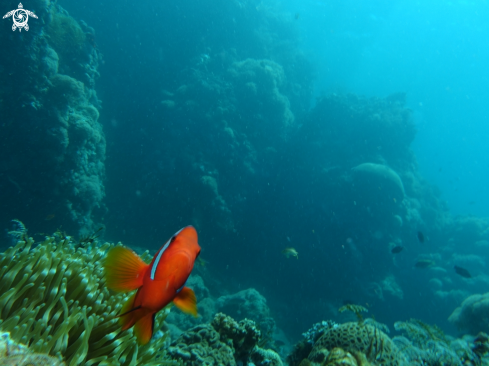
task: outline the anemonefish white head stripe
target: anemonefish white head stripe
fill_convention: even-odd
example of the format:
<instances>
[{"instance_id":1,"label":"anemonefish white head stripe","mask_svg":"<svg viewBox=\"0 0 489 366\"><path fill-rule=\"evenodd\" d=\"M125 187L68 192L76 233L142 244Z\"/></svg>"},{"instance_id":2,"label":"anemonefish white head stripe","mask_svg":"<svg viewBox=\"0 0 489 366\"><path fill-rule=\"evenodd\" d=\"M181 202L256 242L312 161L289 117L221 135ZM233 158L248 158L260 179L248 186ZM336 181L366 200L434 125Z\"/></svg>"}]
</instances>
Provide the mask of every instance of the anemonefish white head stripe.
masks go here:
<instances>
[{"instance_id":1,"label":"anemonefish white head stripe","mask_svg":"<svg viewBox=\"0 0 489 366\"><path fill-rule=\"evenodd\" d=\"M161 258L163 254L169 246L174 240L177 236L184 228L182 228L171 237L160 250L157 255L152 266L150 276L151 280L154 280L156 271Z\"/></svg>"}]
</instances>

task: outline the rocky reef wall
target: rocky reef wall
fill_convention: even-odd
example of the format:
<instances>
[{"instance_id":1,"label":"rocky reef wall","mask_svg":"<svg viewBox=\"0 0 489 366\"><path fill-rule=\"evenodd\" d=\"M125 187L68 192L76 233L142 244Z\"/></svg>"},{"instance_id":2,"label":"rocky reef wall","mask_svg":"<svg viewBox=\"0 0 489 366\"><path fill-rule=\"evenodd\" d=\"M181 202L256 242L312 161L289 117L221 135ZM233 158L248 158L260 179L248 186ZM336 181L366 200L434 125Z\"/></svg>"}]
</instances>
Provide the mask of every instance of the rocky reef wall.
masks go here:
<instances>
[{"instance_id":1,"label":"rocky reef wall","mask_svg":"<svg viewBox=\"0 0 489 366\"><path fill-rule=\"evenodd\" d=\"M29 18L29 31L11 31L11 22L2 22L0 41L5 52L0 53L0 140L0 188L0 221L5 224L13 218L19 218L30 224L33 230L39 230L55 217L62 220L64 228L82 233L92 232L105 210L102 200L105 194L104 182L105 139L99 119L100 102L94 89L100 55L93 42L95 31L83 22L78 22L54 2L39 0L28 3L29 7L39 18ZM11 2L14 9L18 5Z\"/></svg>"}]
</instances>

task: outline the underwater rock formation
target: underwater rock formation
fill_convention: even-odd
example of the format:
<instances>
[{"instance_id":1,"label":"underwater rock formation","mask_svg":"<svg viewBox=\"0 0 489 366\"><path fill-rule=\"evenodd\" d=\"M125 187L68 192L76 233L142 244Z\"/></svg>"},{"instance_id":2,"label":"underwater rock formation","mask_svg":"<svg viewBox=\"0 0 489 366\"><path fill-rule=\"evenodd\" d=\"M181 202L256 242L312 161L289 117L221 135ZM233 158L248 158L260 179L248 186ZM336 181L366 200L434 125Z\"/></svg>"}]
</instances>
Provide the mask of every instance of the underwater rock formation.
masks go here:
<instances>
[{"instance_id":1,"label":"underwater rock formation","mask_svg":"<svg viewBox=\"0 0 489 366\"><path fill-rule=\"evenodd\" d=\"M192 288L196 294L198 301L198 306L199 316L196 318L190 317L181 312L171 312L168 317L165 324L174 340L184 332L192 327L213 321L216 313L219 312L229 314L233 319L240 320L248 319L255 322L259 327L262 339L271 342L274 337L281 333L281 330L277 329L275 321L270 315L270 310L267 304L265 297L256 290L252 288L240 291L234 294L221 296L217 298L212 297L202 278L198 275L192 274L189 278L186 285Z\"/></svg>"},{"instance_id":2,"label":"underwater rock formation","mask_svg":"<svg viewBox=\"0 0 489 366\"><path fill-rule=\"evenodd\" d=\"M394 366L400 365L399 352L396 346L385 333L370 325L353 322L349 322L330 329L323 334L316 342L308 358L312 361L317 362L323 362L331 350L338 347L345 351L352 352L360 352L364 354L369 361L378 364Z\"/></svg>"},{"instance_id":3,"label":"underwater rock formation","mask_svg":"<svg viewBox=\"0 0 489 366\"><path fill-rule=\"evenodd\" d=\"M261 332L265 335L269 335L273 334L275 327L275 321L270 316L270 310L267 304L265 297L253 288L250 288L231 295L222 296L217 299L215 306L218 311L228 314L234 318L239 319L248 318L260 325Z\"/></svg>"},{"instance_id":4,"label":"underwater rock formation","mask_svg":"<svg viewBox=\"0 0 489 366\"><path fill-rule=\"evenodd\" d=\"M480 332L489 332L489 323L480 320L489 318L489 293L483 294L475 294L468 297L462 302L462 304L453 311L448 320L457 327L462 330L468 331L470 334L475 335Z\"/></svg>"},{"instance_id":5,"label":"underwater rock formation","mask_svg":"<svg viewBox=\"0 0 489 366\"><path fill-rule=\"evenodd\" d=\"M359 352L347 352L341 348L337 347L331 350L322 365L327 366L369 366L370 364L363 353Z\"/></svg>"},{"instance_id":6,"label":"underwater rock formation","mask_svg":"<svg viewBox=\"0 0 489 366\"><path fill-rule=\"evenodd\" d=\"M104 211L105 139L99 119L100 102L94 89L100 55L94 46L87 41L87 34L95 35L93 29L76 20L54 2L44 1L35 1L29 5L40 19L29 22L31 29L21 35L1 33L0 42L9 52L0 53L0 85L0 118L3 122L0 128L0 153L3 158L0 164L0 199L2 203L0 220L5 221L17 216L35 228L38 221L33 214L54 218L54 222L69 230L85 234L94 230L95 223ZM28 206L29 210L19 209Z\"/></svg>"},{"instance_id":7,"label":"underwater rock formation","mask_svg":"<svg viewBox=\"0 0 489 366\"><path fill-rule=\"evenodd\" d=\"M297 366L305 362L324 365L328 364L331 365L343 364L359 366L372 364L373 365L401 365L403 360L402 356L396 346L388 336L382 331L376 327L370 324L355 322L351 322L340 324L324 321L314 326L311 330L304 334L304 339L295 346L294 350L287 358L290 366ZM316 333L320 336L310 336Z\"/></svg>"},{"instance_id":8,"label":"underwater rock formation","mask_svg":"<svg viewBox=\"0 0 489 366\"><path fill-rule=\"evenodd\" d=\"M352 170L357 178L365 180L360 184L364 185L366 181L375 181L369 184L374 184L378 189L383 190L384 194L389 191L392 191L392 195L400 201L404 198L405 193L402 181L398 174L392 169L384 165L372 163L363 163L352 168Z\"/></svg>"},{"instance_id":9,"label":"underwater rock formation","mask_svg":"<svg viewBox=\"0 0 489 366\"><path fill-rule=\"evenodd\" d=\"M232 318L221 313L217 313L210 325L206 324L197 326L182 334L178 339L171 343L168 349L167 354L171 359L180 361L184 365L227 365L248 364L252 361L255 366L282 366L282 362L277 353L271 350L262 349L259 345L261 334L254 322L247 319L237 322Z\"/></svg>"},{"instance_id":10,"label":"underwater rock formation","mask_svg":"<svg viewBox=\"0 0 489 366\"><path fill-rule=\"evenodd\" d=\"M46 354L63 358L69 366L104 363L125 366L133 366L137 364L156 365L156 357L160 355L166 336L155 339L148 345L139 347L131 330L121 331L117 316L127 296L123 294L112 294L106 289L101 261L112 244L96 245L83 245L73 242L71 238L59 232L37 244L23 231L15 233L19 238L17 244L0 255L0 330L9 333L13 341L28 345L31 352ZM168 312L164 310L157 315L157 323L161 325ZM148 253L143 257L146 261L150 258Z\"/></svg>"},{"instance_id":11,"label":"underwater rock formation","mask_svg":"<svg viewBox=\"0 0 489 366\"><path fill-rule=\"evenodd\" d=\"M365 366L370 365L410 365L414 366L437 365L484 365L488 363L489 337L482 332L476 337L465 336L459 339L454 339L445 335L441 329L414 319L404 322L396 322L395 326L396 330L404 332L406 336L397 336L391 339L379 329L385 327L368 318L364 323L346 323L339 325L329 322L318 323L308 332L304 334L304 339L295 346L294 351L286 358L290 366L335 365ZM315 341L313 346L308 340L314 329L321 329L322 336Z\"/></svg>"},{"instance_id":12,"label":"underwater rock formation","mask_svg":"<svg viewBox=\"0 0 489 366\"><path fill-rule=\"evenodd\" d=\"M236 125L232 128L239 128L248 138L256 149L260 151L277 144L277 137L285 139L294 122L294 116L290 108L289 100L280 90L285 83L285 75L282 67L275 62L268 60L247 59L235 63L229 68L230 80L234 86L237 107L247 124Z\"/></svg>"}]
</instances>

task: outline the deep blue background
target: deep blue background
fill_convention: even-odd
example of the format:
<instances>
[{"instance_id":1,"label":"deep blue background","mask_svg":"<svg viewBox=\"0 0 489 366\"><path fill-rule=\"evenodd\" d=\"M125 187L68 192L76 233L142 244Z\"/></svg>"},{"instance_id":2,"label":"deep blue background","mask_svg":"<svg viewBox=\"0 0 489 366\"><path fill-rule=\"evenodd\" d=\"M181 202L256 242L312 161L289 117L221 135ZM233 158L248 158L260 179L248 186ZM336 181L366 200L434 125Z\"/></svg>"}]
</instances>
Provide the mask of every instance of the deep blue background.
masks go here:
<instances>
[{"instance_id":1,"label":"deep blue background","mask_svg":"<svg viewBox=\"0 0 489 366\"><path fill-rule=\"evenodd\" d=\"M413 146L422 175L440 188L453 214L489 215L489 146L489 49L489 3L485 1L419 1L397 0L357 1L351 0L297 1L284 1L284 6L296 19L301 31L304 47L315 61L319 78L316 89L318 94L326 91L349 92L372 96L383 96L399 91L407 91L408 105L414 112L418 130L418 134Z\"/></svg>"},{"instance_id":2,"label":"deep blue background","mask_svg":"<svg viewBox=\"0 0 489 366\"><path fill-rule=\"evenodd\" d=\"M413 110L418 132L413 146L421 173L427 180L439 187L453 214L473 214L489 217L489 159L486 146L489 136L488 86L489 34L487 23L489 8L488 2L364 1L297 1L282 2L283 8L298 29L302 48L313 64L317 78L315 94L338 92L382 97L397 92L407 92L408 106ZM122 0L74 2L59 1L77 19L83 19L96 30L96 41L103 56L97 90L103 105L101 117L107 140L107 202L114 225L108 225L114 240L155 248L172 233L155 226L141 234L147 215L162 215L161 226L165 225L164 215L179 215L178 207L158 207L153 211L145 211L146 203L156 198L144 196L142 167L160 169L156 160L162 141L152 132L158 130L154 115L161 98L162 83L169 90L178 88L178 74L189 59L205 52L208 44L238 45L253 57L253 45L241 40L239 30L228 32L234 21L223 9L209 7L207 1L135 1ZM300 309L301 304L325 299L339 306L344 299L342 291L374 274L384 263L366 258L364 267L356 266L351 253L339 249L347 237L354 237L356 228L352 222L320 228L308 220L315 215L319 221L322 207L294 205L291 191L291 205L281 209L303 215L303 221L287 223L275 221L272 209L259 197L249 207L260 209L268 220L249 224L250 231L238 233L239 247L227 238L203 231L204 257L222 276L234 290L254 286L266 296L274 309ZM430 306L431 291L421 283L427 279L421 272L413 271L411 261L399 274L407 299L425 305L421 309L411 302L398 299L382 305L384 314L375 313L380 321L400 320L400 314L410 317L428 317L435 322L445 321L453 307L440 310ZM301 265L308 264L312 270L307 274L292 260L282 262L281 249L290 242L301 249ZM303 331L311 324L311 319L320 320L322 308L318 303L318 310L308 307L309 314L299 314L306 320L297 328ZM413 234L411 252L438 249L418 247ZM283 300L269 296L271 282ZM244 247L248 243L261 247L259 254ZM209 18L222 20L222 25L206 25ZM206 34L201 46L195 42L196 34ZM374 242L355 242L367 251ZM242 212L242 217L253 218L255 211ZM265 269L261 272L251 272L252 266ZM324 288L316 287L315 282L319 277ZM178 217L184 226L188 217ZM150 240L138 243L140 235ZM264 5L261 1L256 1L257 7ZM273 237L262 234L272 231Z\"/></svg>"}]
</instances>

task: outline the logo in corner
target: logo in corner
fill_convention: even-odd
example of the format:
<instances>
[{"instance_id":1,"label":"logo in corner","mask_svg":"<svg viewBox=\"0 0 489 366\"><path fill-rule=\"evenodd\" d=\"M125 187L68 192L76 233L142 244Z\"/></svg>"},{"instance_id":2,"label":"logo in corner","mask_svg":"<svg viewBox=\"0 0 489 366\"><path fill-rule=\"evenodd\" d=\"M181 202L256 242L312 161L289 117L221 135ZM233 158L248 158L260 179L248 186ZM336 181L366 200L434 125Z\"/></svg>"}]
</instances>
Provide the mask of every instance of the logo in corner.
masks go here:
<instances>
[{"instance_id":1,"label":"logo in corner","mask_svg":"<svg viewBox=\"0 0 489 366\"><path fill-rule=\"evenodd\" d=\"M18 8L9 12L3 16L3 19L7 18L11 16L12 16L13 20L12 30L15 31L18 27L19 33L23 27L27 32L29 29L29 27L27 23L28 21L29 15L37 19L38 17L32 12L28 10L23 9L23 5L19 2Z\"/></svg>"}]
</instances>

